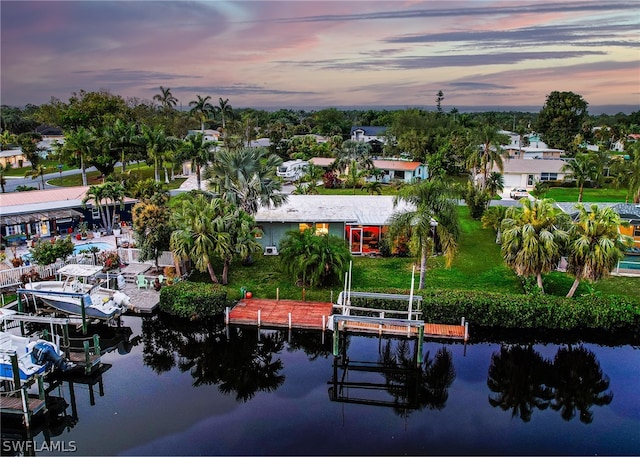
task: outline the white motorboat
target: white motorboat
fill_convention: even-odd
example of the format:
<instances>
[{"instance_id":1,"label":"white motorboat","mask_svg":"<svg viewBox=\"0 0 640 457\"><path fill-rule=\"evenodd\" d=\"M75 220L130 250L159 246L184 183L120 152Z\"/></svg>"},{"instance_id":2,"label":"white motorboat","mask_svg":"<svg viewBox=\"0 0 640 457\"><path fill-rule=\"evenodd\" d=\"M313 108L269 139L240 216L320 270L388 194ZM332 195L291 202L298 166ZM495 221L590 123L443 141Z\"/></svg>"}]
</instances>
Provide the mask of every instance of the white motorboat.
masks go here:
<instances>
[{"instance_id":1,"label":"white motorboat","mask_svg":"<svg viewBox=\"0 0 640 457\"><path fill-rule=\"evenodd\" d=\"M0 380L14 380L14 367L10 358L15 354L19 373L19 377L21 381L26 381L38 375L43 375L55 369L66 371L75 367L75 364L69 362L64 359L60 350L55 344L41 339L32 339L28 337L23 337L5 332L0 330Z\"/></svg>"},{"instance_id":2,"label":"white motorboat","mask_svg":"<svg viewBox=\"0 0 640 457\"><path fill-rule=\"evenodd\" d=\"M77 316L81 316L83 306L86 318L95 318L105 320L110 320L119 316L128 309L130 302L130 297L122 292L103 287L103 281L96 276L103 270L101 266L77 264L68 264L58 270L59 280L32 282L25 284L23 288L52 307L66 314Z\"/></svg>"}]
</instances>

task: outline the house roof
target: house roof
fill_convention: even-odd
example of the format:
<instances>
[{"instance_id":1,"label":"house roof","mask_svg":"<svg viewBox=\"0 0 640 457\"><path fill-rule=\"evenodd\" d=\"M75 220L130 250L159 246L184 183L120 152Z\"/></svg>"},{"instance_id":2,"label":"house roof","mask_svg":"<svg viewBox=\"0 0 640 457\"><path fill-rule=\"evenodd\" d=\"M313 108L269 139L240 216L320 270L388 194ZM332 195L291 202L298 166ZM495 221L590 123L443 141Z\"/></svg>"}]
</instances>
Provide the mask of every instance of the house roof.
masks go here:
<instances>
[{"instance_id":1,"label":"house roof","mask_svg":"<svg viewBox=\"0 0 640 457\"><path fill-rule=\"evenodd\" d=\"M422 165L420 162L407 161L403 160L392 160L374 159L373 162L374 167L383 170L406 171L413 171ZM316 166L325 167L329 167L335 160L334 158L318 157L314 157L309 160L309 162Z\"/></svg>"},{"instance_id":2,"label":"house roof","mask_svg":"<svg viewBox=\"0 0 640 457\"><path fill-rule=\"evenodd\" d=\"M82 206L82 202L90 186L77 186L75 187L63 187L54 189L38 190L22 192L15 192L0 194L0 217L3 219L10 215L47 211L48 210L65 209ZM137 200L130 198L125 198L125 203L135 202Z\"/></svg>"},{"instance_id":3,"label":"house roof","mask_svg":"<svg viewBox=\"0 0 640 457\"><path fill-rule=\"evenodd\" d=\"M640 224L640 205L636 204L632 204L611 202L583 203L586 209L590 211L592 205L596 205L602 209L610 206L620 217L623 220L635 225ZM577 203L573 202L559 202L555 204L564 212L574 217L578 212L576 208Z\"/></svg>"},{"instance_id":4,"label":"house roof","mask_svg":"<svg viewBox=\"0 0 640 457\"><path fill-rule=\"evenodd\" d=\"M562 173L561 170L565 163L563 160L551 159L511 159L503 161L503 174L532 173L534 174L539 173ZM498 167L495 165L493 171L499 171Z\"/></svg>"},{"instance_id":5,"label":"house roof","mask_svg":"<svg viewBox=\"0 0 640 457\"><path fill-rule=\"evenodd\" d=\"M350 134L352 134L357 130L362 130L366 136L378 136L385 132L388 128L384 126L352 126L351 129Z\"/></svg>"},{"instance_id":6,"label":"house roof","mask_svg":"<svg viewBox=\"0 0 640 457\"><path fill-rule=\"evenodd\" d=\"M381 196L359 195L354 196L342 195L289 195L286 203L278 208L260 208L255 216L256 223L276 223L280 222L303 223L315 223L324 222L343 223L359 225L388 225L391 216L397 211L403 211L411 207L401 201L396 208L393 204L394 196Z\"/></svg>"}]
</instances>

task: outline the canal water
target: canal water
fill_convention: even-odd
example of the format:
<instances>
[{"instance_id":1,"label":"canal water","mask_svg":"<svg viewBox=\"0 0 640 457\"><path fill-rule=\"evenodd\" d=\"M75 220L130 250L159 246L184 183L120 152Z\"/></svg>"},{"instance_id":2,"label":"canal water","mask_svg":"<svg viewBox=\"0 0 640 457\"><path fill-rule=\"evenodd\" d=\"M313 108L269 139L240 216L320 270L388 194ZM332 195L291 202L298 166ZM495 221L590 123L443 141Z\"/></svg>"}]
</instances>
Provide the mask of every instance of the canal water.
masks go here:
<instances>
[{"instance_id":1,"label":"canal water","mask_svg":"<svg viewBox=\"0 0 640 457\"><path fill-rule=\"evenodd\" d=\"M2 424L3 456L17 443L30 442L37 455L58 455L70 450L77 455L563 455L640 455L640 347L622 344L616 346L577 342L493 342L486 338L468 343L424 342L424 362L417 364L415 341L351 335L339 341L340 357L334 358L331 332L276 331L244 327L225 328L220 321L199 325L156 315L142 318L125 316L120 329L101 330L106 370L99 376L62 381L49 394L59 405L48 424L36 424L30 437Z\"/></svg>"}]
</instances>

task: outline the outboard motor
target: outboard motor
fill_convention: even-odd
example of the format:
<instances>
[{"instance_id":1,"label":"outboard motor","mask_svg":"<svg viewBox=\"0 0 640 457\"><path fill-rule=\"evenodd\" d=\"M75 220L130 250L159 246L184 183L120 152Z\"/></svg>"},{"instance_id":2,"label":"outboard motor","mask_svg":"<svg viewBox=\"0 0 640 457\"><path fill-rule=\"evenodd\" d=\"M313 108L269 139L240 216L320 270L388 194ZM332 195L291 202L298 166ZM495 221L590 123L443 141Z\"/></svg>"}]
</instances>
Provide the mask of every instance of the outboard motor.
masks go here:
<instances>
[{"instance_id":1,"label":"outboard motor","mask_svg":"<svg viewBox=\"0 0 640 457\"><path fill-rule=\"evenodd\" d=\"M124 311L128 310L130 303L130 297L127 295L121 292L118 291L113 294L112 301Z\"/></svg>"},{"instance_id":2,"label":"outboard motor","mask_svg":"<svg viewBox=\"0 0 640 457\"><path fill-rule=\"evenodd\" d=\"M46 362L51 362L57 370L66 371L73 369L76 365L73 363L66 360L59 355L54 345L44 340L40 340L34 344L32 352L32 361L40 366Z\"/></svg>"},{"instance_id":3,"label":"outboard motor","mask_svg":"<svg viewBox=\"0 0 640 457\"><path fill-rule=\"evenodd\" d=\"M120 273L117 277L117 284L118 290L124 290L126 286L126 284L124 276L121 274Z\"/></svg>"}]
</instances>

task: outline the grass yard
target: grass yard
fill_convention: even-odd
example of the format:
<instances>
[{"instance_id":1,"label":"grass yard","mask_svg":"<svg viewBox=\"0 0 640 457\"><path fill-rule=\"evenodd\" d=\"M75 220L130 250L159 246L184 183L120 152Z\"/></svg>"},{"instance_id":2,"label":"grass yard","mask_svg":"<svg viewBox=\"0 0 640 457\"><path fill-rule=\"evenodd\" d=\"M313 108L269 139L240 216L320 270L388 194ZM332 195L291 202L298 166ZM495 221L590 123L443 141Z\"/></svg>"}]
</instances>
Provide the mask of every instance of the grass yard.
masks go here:
<instances>
[{"instance_id":1,"label":"grass yard","mask_svg":"<svg viewBox=\"0 0 640 457\"><path fill-rule=\"evenodd\" d=\"M14 177L24 177L26 173L30 172L32 168L30 166L26 167L16 168L13 167L5 172L5 176ZM46 167L46 173L51 173L58 172L58 160L48 160L44 159L39 163ZM66 171L71 170L76 168L70 167L64 163L63 165L62 171Z\"/></svg>"},{"instance_id":2,"label":"grass yard","mask_svg":"<svg viewBox=\"0 0 640 457\"><path fill-rule=\"evenodd\" d=\"M143 164L130 164L127 168L127 172L131 172L132 175L137 176L141 180L149 178L154 178L154 171L153 167ZM76 174L74 175L68 176L47 180L52 185L63 187L80 186L82 185L82 178L81 174ZM87 179L88 185L93 185L102 184L103 182L98 171L92 171L87 173ZM167 185L169 190L178 188L187 178L176 178ZM117 167L115 171L121 171L121 167ZM163 171L161 171L161 177L164 176Z\"/></svg>"},{"instance_id":3,"label":"grass yard","mask_svg":"<svg viewBox=\"0 0 640 457\"><path fill-rule=\"evenodd\" d=\"M619 189L601 188L597 189L591 188L585 188L583 194L583 202L625 202L626 196L626 189ZM544 198L552 199L558 202L578 202L579 188L552 187L544 196Z\"/></svg>"},{"instance_id":4,"label":"grass yard","mask_svg":"<svg viewBox=\"0 0 640 457\"><path fill-rule=\"evenodd\" d=\"M460 207L462 234L458 253L451 268L445 268L444 257L428 258L425 289L444 289L477 290L510 293L524 293L521 281L503 262L500 252L500 246L495 243L495 234L492 229L483 229L480 222L470 219L467 207ZM281 299L302 299L302 288L297 286L281 272L279 256L256 255L254 265L243 266L236 262L230 270L229 298L240 298L240 288L244 287L257 297L276 298L277 288ZM419 266L419 258L384 258L354 257L352 273L352 290L377 292L408 293L411 285L411 273L413 265ZM640 278L611 277L595 283L593 293L604 295L626 295L640 300ZM560 271L543 275L546 293L562 296L566 295L574 279ZM305 290L306 299L314 301L329 301L337 299L337 294L344 288L341 277L340 282L328 287ZM592 293L587 284L582 283L576 292L576 296ZM211 281L207 274L198 273L195 278L207 282ZM221 265L216 265L216 274L221 275ZM415 287L418 286L419 272L416 270Z\"/></svg>"}]
</instances>

